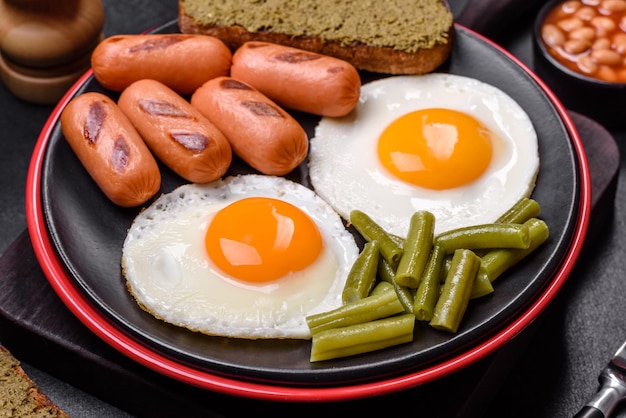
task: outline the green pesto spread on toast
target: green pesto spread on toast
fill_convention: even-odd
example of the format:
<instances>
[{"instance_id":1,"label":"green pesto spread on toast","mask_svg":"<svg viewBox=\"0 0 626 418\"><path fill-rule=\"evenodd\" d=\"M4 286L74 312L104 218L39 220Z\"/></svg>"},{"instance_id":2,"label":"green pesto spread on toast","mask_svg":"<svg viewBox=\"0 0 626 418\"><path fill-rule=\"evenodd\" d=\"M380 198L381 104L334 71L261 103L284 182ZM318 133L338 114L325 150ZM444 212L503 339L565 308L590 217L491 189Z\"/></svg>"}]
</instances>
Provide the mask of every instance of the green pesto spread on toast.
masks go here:
<instances>
[{"instance_id":1,"label":"green pesto spread on toast","mask_svg":"<svg viewBox=\"0 0 626 418\"><path fill-rule=\"evenodd\" d=\"M181 0L180 4L185 14L189 16L200 26L240 26L250 32L270 31L293 36L316 36L325 41L335 41L345 45L359 43L377 47L388 47L407 52L413 52L423 48L431 48L438 44L445 44L453 21L452 13L441 0L356 0L352 1L332 0L225 0L221 1L201 0Z\"/></svg>"}]
</instances>

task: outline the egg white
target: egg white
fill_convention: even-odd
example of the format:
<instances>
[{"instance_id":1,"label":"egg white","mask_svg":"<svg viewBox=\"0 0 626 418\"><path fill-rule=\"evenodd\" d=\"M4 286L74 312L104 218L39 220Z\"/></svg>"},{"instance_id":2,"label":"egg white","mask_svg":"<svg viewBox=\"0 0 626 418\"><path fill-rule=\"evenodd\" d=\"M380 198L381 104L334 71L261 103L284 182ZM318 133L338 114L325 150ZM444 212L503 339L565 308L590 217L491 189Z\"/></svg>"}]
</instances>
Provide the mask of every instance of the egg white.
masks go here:
<instances>
[{"instance_id":1,"label":"egg white","mask_svg":"<svg viewBox=\"0 0 626 418\"><path fill-rule=\"evenodd\" d=\"M432 73L426 75L390 77L362 85L360 100L356 108L350 115L340 118L322 118L310 143L309 172L311 183L316 193L326 200L344 219L349 219L350 212L356 208L364 212L389 232L406 237L410 217L416 210L430 210L436 217L435 234L465 226L493 222L519 199L531 195L539 168L537 135L527 114L511 97L495 87L475 79L451 74ZM470 184L446 190L433 190L407 184L389 175L377 158L377 142L384 129L397 118L410 112L428 108L446 108L469 113L499 136L500 140L493 144L493 156L489 167L481 177Z\"/></svg>"},{"instance_id":2,"label":"egg white","mask_svg":"<svg viewBox=\"0 0 626 418\"><path fill-rule=\"evenodd\" d=\"M304 186L279 177L256 175L242 175L207 184L188 184L162 196L137 216L129 230L123 246L122 266L129 290L142 308L169 323L207 334L244 338L311 338L305 317L310 314L329 310L341 305L341 294L348 272L359 252L354 238L346 229L341 219L329 205ZM207 255L204 242L206 230L213 214L234 201L251 196L262 196L284 200L300 208L315 221L323 237L324 249L318 260L306 269L273 282L258 284L245 283L226 276L218 270Z\"/></svg>"}]
</instances>

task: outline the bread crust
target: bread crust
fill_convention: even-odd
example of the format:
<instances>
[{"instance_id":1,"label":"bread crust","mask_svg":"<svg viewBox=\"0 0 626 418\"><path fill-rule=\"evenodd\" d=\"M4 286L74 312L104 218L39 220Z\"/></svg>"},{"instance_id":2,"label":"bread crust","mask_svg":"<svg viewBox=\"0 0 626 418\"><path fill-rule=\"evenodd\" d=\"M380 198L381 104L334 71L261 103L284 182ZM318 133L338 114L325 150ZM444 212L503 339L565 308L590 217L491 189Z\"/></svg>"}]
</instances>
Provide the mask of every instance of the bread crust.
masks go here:
<instances>
[{"instance_id":1,"label":"bread crust","mask_svg":"<svg viewBox=\"0 0 626 418\"><path fill-rule=\"evenodd\" d=\"M14 416L18 417L30 416L54 418L69 418L69 415L62 410L49 399L26 373L21 366L20 363L4 346L0 345L0 395L0 416Z\"/></svg>"},{"instance_id":2,"label":"bread crust","mask_svg":"<svg viewBox=\"0 0 626 418\"><path fill-rule=\"evenodd\" d=\"M233 52L246 41L260 41L276 43L331 56L347 61L358 69L373 72L397 75L402 74L424 74L434 70L446 61L451 52L454 35L454 24L449 28L446 43L438 43L433 47L420 49L415 52L407 52L388 47L380 47L363 44L344 45L336 41L325 41L318 37L300 36L292 36L288 34L265 31L261 32L250 32L239 26L201 26L191 17L184 12L183 7L179 4L179 13L178 22L180 31L184 33L209 35L221 39Z\"/></svg>"}]
</instances>

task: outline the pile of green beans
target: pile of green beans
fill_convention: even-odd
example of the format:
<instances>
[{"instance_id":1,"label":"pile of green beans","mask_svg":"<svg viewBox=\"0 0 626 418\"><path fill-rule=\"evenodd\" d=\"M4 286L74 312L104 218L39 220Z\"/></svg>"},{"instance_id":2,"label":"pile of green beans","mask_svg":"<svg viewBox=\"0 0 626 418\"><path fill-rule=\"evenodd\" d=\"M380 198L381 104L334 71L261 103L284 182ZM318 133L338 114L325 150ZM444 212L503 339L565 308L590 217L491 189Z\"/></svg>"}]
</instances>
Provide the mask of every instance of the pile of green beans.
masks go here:
<instances>
[{"instance_id":1,"label":"pile of green beans","mask_svg":"<svg viewBox=\"0 0 626 418\"><path fill-rule=\"evenodd\" d=\"M354 355L381 349L413 340L413 334L415 318L412 314L404 313L404 308L397 298L394 287L386 282L382 282L373 289L371 294L361 299L349 302L338 308L327 312L307 316L307 322L312 334L312 343L310 361L313 362Z\"/></svg>"},{"instance_id":2,"label":"pile of green beans","mask_svg":"<svg viewBox=\"0 0 626 418\"><path fill-rule=\"evenodd\" d=\"M349 273L342 295L343 306L332 311L309 316L307 320L312 336L311 362L358 354L412 341L416 321L427 323L434 329L456 333L461 325L463 317L471 300L488 295L494 291L493 282L505 272L529 255L549 238L548 224L538 218L541 206L532 198L522 198L508 211L493 223L451 230L435 236L435 217L429 211L418 211L411 217L407 237L399 237L387 232L366 214L357 210L351 212L349 221L365 240L364 247Z\"/></svg>"}]
</instances>

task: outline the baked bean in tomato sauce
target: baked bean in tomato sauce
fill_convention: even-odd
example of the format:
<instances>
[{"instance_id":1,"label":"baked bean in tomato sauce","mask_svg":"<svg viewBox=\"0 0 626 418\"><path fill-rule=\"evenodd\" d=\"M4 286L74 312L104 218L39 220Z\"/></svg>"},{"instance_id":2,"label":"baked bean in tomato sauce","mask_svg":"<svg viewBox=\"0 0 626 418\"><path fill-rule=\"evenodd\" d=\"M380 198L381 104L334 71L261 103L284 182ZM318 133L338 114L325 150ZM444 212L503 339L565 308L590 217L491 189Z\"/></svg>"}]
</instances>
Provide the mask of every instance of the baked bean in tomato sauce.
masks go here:
<instances>
[{"instance_id":1,"label":"baked bean in tomato sauce","mask_svg":"<svg viewBox=\"0 0 626 418\"><path fill-rule=\"evenodd\" d=\"M541 28L541 35L543 42L552 56L568 68L581 74L608 82L626 83L626 0L568 0L560 3L547 14Z\"/></svg>"}]
</instances>

